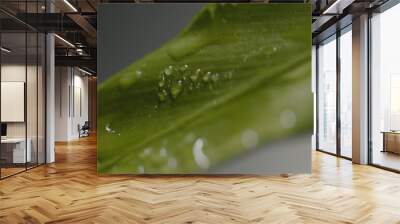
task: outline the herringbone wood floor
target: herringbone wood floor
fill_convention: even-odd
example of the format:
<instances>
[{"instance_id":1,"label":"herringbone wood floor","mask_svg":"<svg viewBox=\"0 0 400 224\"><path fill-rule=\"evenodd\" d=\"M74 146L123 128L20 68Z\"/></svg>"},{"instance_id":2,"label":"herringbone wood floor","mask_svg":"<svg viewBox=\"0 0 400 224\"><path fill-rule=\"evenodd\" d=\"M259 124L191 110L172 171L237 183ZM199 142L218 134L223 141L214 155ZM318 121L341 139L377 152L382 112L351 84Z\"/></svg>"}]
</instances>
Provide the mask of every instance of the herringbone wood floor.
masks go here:
<instances>
[{"instance_id":1,"label":"herringbone wood floor","mask_svg":"<svg viewBox=\"0 0 400 224\"><path fill-rule=\"evenodd\" d=\"M375 168L366 166L353 165L348 161L317 152L313 153L313 173L309 175L280 176L272 177L240 176L189 176L184 177L176 176L140 177L130 176L115 176L99 177L96 173L96 147L94 138L87 138L80 141L57 145L57 163L40 167L7 179L0 181L0 223L158 223L375 223L400 223L400 175Z\"/></svg>"}]
</instances>

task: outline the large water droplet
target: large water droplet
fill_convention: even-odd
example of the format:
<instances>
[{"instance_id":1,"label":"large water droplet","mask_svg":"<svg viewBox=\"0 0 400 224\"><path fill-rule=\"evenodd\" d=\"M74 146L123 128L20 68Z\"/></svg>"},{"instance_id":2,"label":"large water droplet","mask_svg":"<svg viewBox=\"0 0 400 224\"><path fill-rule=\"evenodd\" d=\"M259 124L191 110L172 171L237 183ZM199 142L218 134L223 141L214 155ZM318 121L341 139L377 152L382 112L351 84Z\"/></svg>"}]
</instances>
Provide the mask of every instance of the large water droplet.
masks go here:
<instances>
[{"instance_id":1,"label":"large water droplet","mask_svg":"<svg viewBox=\"0 0 400 224\"><path fill-rule=\"evenodd\" d=\"M258 144L258 134L254 130L248 129L242 133L241 140L242 146L246 148L246 149L250 149L255 148Z\"/></svg>"},{"instance_id":2,"label":"large water droplet","mask_svg":"<svg viewBox=\"0 0 400 224\"><path fill-rule=\"evenodd\" d=\"M207 169L208 168L210 164L208 158L204 153L203 150L204 142L202 138L200 138L196 140L193 146L193 153L195 161L198 166L203 169Z\"/></svg>"}]
</instances>

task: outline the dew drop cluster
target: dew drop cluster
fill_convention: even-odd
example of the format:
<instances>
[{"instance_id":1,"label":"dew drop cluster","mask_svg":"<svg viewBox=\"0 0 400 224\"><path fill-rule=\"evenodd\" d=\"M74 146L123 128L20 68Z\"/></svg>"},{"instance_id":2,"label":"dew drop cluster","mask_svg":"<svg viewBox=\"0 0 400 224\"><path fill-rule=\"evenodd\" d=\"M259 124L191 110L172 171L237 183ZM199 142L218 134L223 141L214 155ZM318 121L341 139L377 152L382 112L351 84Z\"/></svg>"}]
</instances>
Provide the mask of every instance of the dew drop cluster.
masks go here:
<instances>
[{"instance_id":1,"label":"dew drop cluster","mask_svg":"<svg viewBox=\"0 0 400 224\"><path fill-rule=\"evenodd\" d=\"M158 98L160 102L165 102L169 100L175 100L181 95L185 92L189 92L197 89L206 88L212 90L217 87L221 81L230 80L232 77L232 72L221 73L212 72L203 70L199 68L192 69L186 64L181 66L174 66L170 65L163 69L160 73L158 83Z\"/></svg>"}]
</instances>

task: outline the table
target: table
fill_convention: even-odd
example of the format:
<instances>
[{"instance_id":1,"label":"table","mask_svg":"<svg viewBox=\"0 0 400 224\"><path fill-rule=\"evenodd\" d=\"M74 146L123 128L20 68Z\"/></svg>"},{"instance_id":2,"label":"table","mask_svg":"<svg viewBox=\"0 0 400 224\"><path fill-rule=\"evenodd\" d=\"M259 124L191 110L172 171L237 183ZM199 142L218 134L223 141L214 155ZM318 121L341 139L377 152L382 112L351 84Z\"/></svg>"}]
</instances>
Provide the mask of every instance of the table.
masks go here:
<instances>
[{"instance_id":1,"label":"table","mask_svg":"<svg viewBox=\"0 0 400 224\"><path fill-rule=\"evenodd\" d=\"M384 131L380 133L383 133L383 148L382 152L390 152L398 154L400 154L400 131Z\"/></svg>"},{"instance_id":2,"label":"table","mask_svg":"<svg viewBox=\"0 0 400 224\"><path fill-rule=\"evenodd\" d=\"M1 147L2 152L1 153L2 159L6 159L6 163L11 163L18 164L22 163L31 162L31 148L32 142L30 138L24 139L26 138L4 138L6 139L1 139ZM25 152L25 139L27 143L28 142Z\"/></svg>"}]
</instances>

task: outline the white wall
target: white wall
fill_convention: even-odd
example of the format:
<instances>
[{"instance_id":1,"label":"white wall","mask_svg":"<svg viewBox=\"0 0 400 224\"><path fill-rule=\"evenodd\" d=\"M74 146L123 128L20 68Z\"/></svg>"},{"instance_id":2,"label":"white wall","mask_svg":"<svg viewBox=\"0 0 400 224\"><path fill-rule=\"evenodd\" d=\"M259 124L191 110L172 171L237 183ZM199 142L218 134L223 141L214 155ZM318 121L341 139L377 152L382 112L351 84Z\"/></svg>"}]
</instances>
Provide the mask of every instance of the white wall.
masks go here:
<instances>
[{"instance_id":1,"label":"white wall","mask_svg":"<svg viewBox=\"0 0 400 224\"><path fill-rule=\"evenodd\" d=\"M68 100L69 102L69 96L68 96L70 81L69 69L66 67L56 67L55 70L55 141L67 141L68 139L69 127L68 123L69 111L68 112L69 105Z\"/></svg>"},{"instance_id":2,"label":"white wall","mask_svg":"<svg viewBox=\"0 0 400 224\"><path fill-rule=\"evenodd\" d=\"M5 64L1 66L1 82L10 82L14 81L21 82L26 82L25 77L26 79L26 70L28 75L35 74L36 76L36 67L32 66L27 66L19 64ZM8 137L25 137L25 130L26 122L7 122L7 133ZM36 116L36 114L28 113L28 122L35 121L36 124L36 117L31 117L32 115ZM36 90L33 92L28 91L27 94L28 98L36 97ZM31 103L32 99L26 99ZM5 110L8 108L1 108L1 110ZM29 128L34 125L28 125ZM36 80L34 84L36 85ZM30 90L32 89L27 89Z\"/></svg>"},{"instance_id":3,"label":"white wall","mask_svg":"<svg viewBox=\"0 0 400 224\"><path fill-rule=\"evenodd\" d=\"M9 64L5 65L1 65L1 81L16 81L25 82L26 69L25 64L21 65L22 64ZM26 126L25 122L7 122L7 137L25 137L25 126ZM5 110L7 108L1 108L1 110ZM28 70L32 69L28 66Z\"/></svg>"},{"instance_id":4,"label":"white wall","mask_svg":"<svg viewBox=\"0 0 400 224\"><path fill-rule=\"evenodd\" d=\"M88 119L88 77L84 76L84 74L75 68L69 67L56 67L56 75L55 108L55 116L56 124L55 141L67 141L79 138L78 125L83 125Z\"/></svg>"},{"instance_id":5,"label":"white wall","mask_svg":"<svg viewBox=\"0 0 400 224\"><path fill-rule=\"evenodd\" d=\"M71 131L71 135L75 137L73 138L79 137L78 127L77 129L78 124L83 125L85 121L88 121L88 77L86 76L82 76L82 73L79 72L77 76L76 71L78 70L75 70L74 80L73 84L74 88L74 93L73 91L74 96L72 96L74 100L74 108L72 108L72 112L73 118L71 121L72 130Z\"/></svg>"},{"instance_id":6,"label":"white wall","mask_svg":"<svg viewBox=\"0 0 400 224\"><path fill-rule=\"evenodd\" d=\"M26 85L26 101L22 102L22 107L18 108L1 107L2 113L18 113L12 110L21 110L17 112L19 113L26 114L26 121L24 117L21 122L5 122L7 125L7 137L12 138L24 138L26 135L29 140L29 146L31 149L32 161L35 162L37 157L40 163L44 163L45 137L45 114L44 110L45 103L44 77L45 75L42 71L42 67L22 64L12 63L14 64L3 64L1 67L2 82L24 82ZM24 90L19 90L20 94L24 94ZM2 98L8 98L7 95L2 95Z\"/></svg>"}]
</instances>

